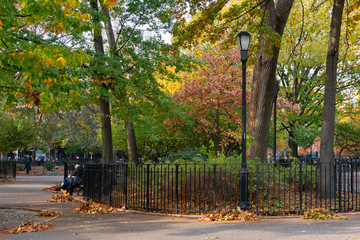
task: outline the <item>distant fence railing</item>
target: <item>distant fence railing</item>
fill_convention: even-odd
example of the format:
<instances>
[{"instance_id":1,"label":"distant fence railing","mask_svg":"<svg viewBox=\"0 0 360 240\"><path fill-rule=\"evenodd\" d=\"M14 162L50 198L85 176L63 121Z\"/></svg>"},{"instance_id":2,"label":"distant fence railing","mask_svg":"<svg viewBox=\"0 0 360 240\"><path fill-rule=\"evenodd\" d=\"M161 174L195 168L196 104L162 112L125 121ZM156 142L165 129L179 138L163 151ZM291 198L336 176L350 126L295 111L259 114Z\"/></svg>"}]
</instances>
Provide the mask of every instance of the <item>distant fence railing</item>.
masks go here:
<instances>
[{"instance_id":1,"label":"distant fence railing","mask_svg":"<svg viewBox=\"0 0 360 240\"><path fill-rule=\"evenodd\" d=\"M240 198L240 164L147 164L143 165L121 164L86 164L84 172L84 194L85 198L119 207L144 210L187 214L192 213L203 213L227 207L234 208L238 206ZM360 209L360 162L332 163L321 164L319 163L307 164L299 162L284 165L278 164L259 164L249 166L248 183L248 195L251 208L250 210L260 215L272 215L301 214L308 209L321 208L335 210L340 212L351 211L356 211ZM325 198L321 190L321 184L330 180L330 184L326 188L332 192L331 198ZM321 179L321 175L326 177Z\"/></svg>"},{"instance_id":2,"label":"distant fence railing","mask_svg":"<svg viewBox=\"0 0 360 240\"><path fill-rule=\"evenodd\" d=\"M55 161L48 161L40 162L32 161L31 165L31 169L29 172L30 175L63 175L65 179L65 177L73 172L76 164L82 164L87 163L91 161L89 159L86 163L86 160L76 160L78 159L72 160L67 159L65 160L59 161L53 162ZM25 165L23 161L16 161L16 166L17 175L25 175L26 173L25 169Z\"/></svg>"},{"instance_id":3,"label":"distant fence railing","mask_svg":"<svg viewBox=\"0 0 360 240\"><path fill-rule=\"evenodd\" d=\"M16 178L16 162L14 161L0 161L0 178Z\"/></svg>"}]
</instances>

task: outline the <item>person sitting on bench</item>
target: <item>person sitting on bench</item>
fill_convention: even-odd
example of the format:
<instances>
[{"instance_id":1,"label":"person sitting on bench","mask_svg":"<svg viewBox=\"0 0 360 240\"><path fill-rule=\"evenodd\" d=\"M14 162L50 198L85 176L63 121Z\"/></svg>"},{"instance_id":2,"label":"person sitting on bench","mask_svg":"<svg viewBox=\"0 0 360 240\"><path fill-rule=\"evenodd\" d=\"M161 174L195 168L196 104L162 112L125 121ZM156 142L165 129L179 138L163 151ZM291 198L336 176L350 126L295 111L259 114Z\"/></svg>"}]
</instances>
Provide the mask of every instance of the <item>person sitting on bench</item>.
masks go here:
<instances>
[{"instance_id":1,"label":"person sitting on bench","mask_svg":"<svg viewBox=\"0 0 360 240\"><path fill-rule=\"evenodd\" d=\"M70 179L69 183L67 187L63 189L60 189L63 193L66 196L71 195L71 197L75 188L80 186L82 181L83 173L83 166L82 166L78 164L75 167L75 168L74 172L70 175Z\"/></svg>"}]
</instances>

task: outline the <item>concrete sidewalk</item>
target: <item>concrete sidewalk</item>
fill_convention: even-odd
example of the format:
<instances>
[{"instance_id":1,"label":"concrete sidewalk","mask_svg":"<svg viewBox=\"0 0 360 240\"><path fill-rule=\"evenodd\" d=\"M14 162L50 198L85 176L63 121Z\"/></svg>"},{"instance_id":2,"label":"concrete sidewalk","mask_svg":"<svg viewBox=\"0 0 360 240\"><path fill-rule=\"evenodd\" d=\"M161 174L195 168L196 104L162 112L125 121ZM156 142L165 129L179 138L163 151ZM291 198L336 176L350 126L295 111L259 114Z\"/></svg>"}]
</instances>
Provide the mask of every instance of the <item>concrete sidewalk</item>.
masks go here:
<instances>
[{"instance_id":1,"label":"concrete sidewalk","mask_svg":"<svg viewBox=\"0 0 360 240\"><path fill-rule=\"evenodd\" d=\"M62 211L64 215L51 222L52 227L48 231L10 235L1 235L0 239L32 239L36 240L43 239L115 239L133 240L138 239L154 239L159 240L184 239L188 240L199 239L222 239L226 240L245 239L360 239L360 215L350 215L348 220L340 221L308 221L297 218L277 219L263 219L256 222L250 222L242 223L238 222L216 223L200 222L196 219L192 218L150 215L124 212L119 212L111 214L101 214L90 215L70 212L80 203L58 203L46 202L53 193L40 190L61 182L62 178L58 176L19 176L16 180L8 183L0 183L0 210L12 212L19 217L14 217L14 222L32 217L25 215L29 212L22 210L43 210ZM2 225L10 224L12 220L8 219Z\"/></svg>"}]
</instances>

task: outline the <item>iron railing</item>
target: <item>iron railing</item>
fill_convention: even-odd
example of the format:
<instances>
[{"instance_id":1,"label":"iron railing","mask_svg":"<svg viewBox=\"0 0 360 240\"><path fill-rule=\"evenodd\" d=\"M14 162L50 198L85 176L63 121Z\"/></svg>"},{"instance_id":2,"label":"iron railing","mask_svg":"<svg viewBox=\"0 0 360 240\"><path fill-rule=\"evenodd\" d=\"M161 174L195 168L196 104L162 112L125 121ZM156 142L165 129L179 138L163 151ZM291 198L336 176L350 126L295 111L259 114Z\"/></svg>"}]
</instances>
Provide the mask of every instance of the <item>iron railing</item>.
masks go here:
<instances>
[{"instance_id":1,"label":"iron railing","mask_svg":"<svg viewBox=\"0 0 360 240\"><path fill-rule=\"evenodd\" d=\"M29 172L30 175L64 175L64 179L65 178L74 171L75 165L77 164L81 164L83 163L77 160L65 160L60 163L58 162L46 162L38 163L32 162L31 165L31 169ZM20 175L25 175L25 164L22 162L16 161L17 167L17 174Z\"/></svg>"},{"instance_id":2,"label":"iron railing","mask_svg":"<svg viewBox=\"0 0 360 240\"><path fill-rule=\"evenodd\" d=\"M153 164L135 165L123 163L125 164L86 164L84 174L84 194L85 198L119 207L142 210L188 214L193 213L204 213L215 210L229 207L234 208L238 207L240 196L240 164ZM248 193L251 210L260 215L272 215L301 214L308 209L321 208L335 210L340 212L358 210L360 209L360 173L359 162L329 163L319 163L307 164L299 162L284 165L278 164L258 164L249 166L248 183ZM325 197L324 191L330 192L330 197Z\"/></svg>"},{"instance_id":3,"label":"iron railing","mask_svg":"<svg viewBox=\"0 0 360 240\"><path fill-rule=\"evenodd\" d=\"M16 162L14 161L0 161L0 178L16 178Z\"/></svg>"}]
</instances>

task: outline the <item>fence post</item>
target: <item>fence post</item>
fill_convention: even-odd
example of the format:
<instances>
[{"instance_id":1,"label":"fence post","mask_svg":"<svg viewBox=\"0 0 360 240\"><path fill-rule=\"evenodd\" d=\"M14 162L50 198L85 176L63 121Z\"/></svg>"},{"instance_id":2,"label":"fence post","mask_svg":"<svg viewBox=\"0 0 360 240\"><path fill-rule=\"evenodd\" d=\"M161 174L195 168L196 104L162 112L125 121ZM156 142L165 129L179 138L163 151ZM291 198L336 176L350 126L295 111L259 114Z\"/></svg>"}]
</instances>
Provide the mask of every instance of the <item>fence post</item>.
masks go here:
<instances>
[{"instance_id":1,"label":"fence post","mask_svg":"<svg viewBox=\"0 0 360 240\"><path fill-rule=\"evenodd\" d=\"M127 187L128 181L127 183L128 169L128 165L129 164L125 163L125 167L124 178L125 178L124 181L125 186L124 187L124 193L125 197L124 202L125 200L124 206L126 210L127 207L127 197L128 199L127 192Z\"/></svg>"},{"instance_id":2,"label":"fence post","mask_svg":"<svg viewBox=\"0 0 360 240\"><path fill-rule=\"evenodd\" d=\"M300 161L299 165L300 169L299 176L300 180L299 178L300 182L299 180L300 187L299 185L300 189L299 188L300 192L300 215L302 215L302 206L303 202L302 204L303 198L302 200L303 196L303 184L302 175L303 173L302 168L302 164Z\"/></svg>"},{"instance_id":3,"label":"fence post","mask_svg":"<svg viewBox=\"0 0 360 240\"><path fill-rule=\"evenodd\" d=\"M256 168L256 214L259 215L259 166L257 163Z\"/></svg>"},{"instance_id":4,"label":"fence post","mask_svg":"<svg viewBox=\"0 0 360 240\"><path fill-rule=\"evenodd\" d=\"M215 212L216 208L216 164L214 164L213 167L213 209Z\"/></svg>"},{"instance_id":5,"label":"fence post","mask_svg":"<svg viewBox=\"0 0 360 240\"><path fill-rule=\"evenodd\" d=\"M88 184L87 179L89 173L88 172L88 165L86 164L84 164L83 180L83 198L85 198L86 200L87 194L87 188Z\"/></svg>"},{"instance_id":6,"label":"fence post","mask_svg":"<svg viewBox=\"0 0 360 240\"><path fill-rule=\"evenodd\" d=\"M13 178L16 178L16 162L14 159L13 164Z\"/></svg>"},{"instance_id":7,"label":"fence post","mask_svg":"<svg viewBox=\"0 0 360 240\"><path fill-rule=\"evenodd\" d=\"M338 166L339 172L339 181L338 188L339 194L338 192L339 202L339 212L342 212L342 194L341 196L342 192L342 165L339 161L338 163L339 167Z\"/></svg>"},{"instance_id":8,"label":"fence post","mask_svg":"<svg viewBox=\"0 0 360 240\"><path fill-rule=\"evenodd\" d=\"M113 179L112 173L113 171L112 172L113 165L107 165L109 169L109 176L110 180L109 178L110 183L109 190L109 208L112 204L112 195L111 197L112 193Z\"/></svg>"},{"instance_id":9,"label":"fence post","mask_svg":"<svg viewBox=\"0 0 360 240\"><path fill-rule=\"evenodd\" d=\"M354 191L354 172L353 172L355 168L354 167L354 163L352 160L349 165L350 169L350 179L351 183L349 184L351 184L350 188L351 186L351 192L353 195Z\"/></svg>"},{"instance_id":10,"label":"fence post","mask_svg":"<svg viewBox=\"0 0 360 240\"><path fill-rule=\"evenodd\" d=\"M101 199L103 191L103 186L104 180L103 182L104 178L103 180L104 172L104 164L99 165L101 166L100 171L100 178L99 176L100 182L98 192L98 201L101 202Z\"/></svg>"},{"instance_id":11,"label":"fence post","mask_svg":"<svg viewBox=\"0 0 360 240\"><path fill-rule=\"evenodd\" d=\"M68 162L64 162L64 180L67 176L68 168Z\"/></svg>"},{"instance_id":12,"label":"fence post","mask_svg":"<svg viewBox=\"0 0 360 240\"><path fill-rule=\"evenodd\" d=\"M176 196L175 214L179 213L178 212L178 198L179 200L178 196L179 198L178 193L178 180L179 168L179 164L174 165L176 166L175 175L175 182L176 180L175 185L176 183L175 188L175 198Z\"/></svg>"},{"instance_id":13,"label":"fence post","mask_svg":"<svg viewBox=\"0 0 360 240\"><path fill-rule=\"evenodd\" d=\"M147 164L147 179L146 194L146 209L148 212L149 208L149 198L150 200L149 196L150 192L149 193L150 181L150 166L151 165Z\"/></svg>"}]
</instances>

